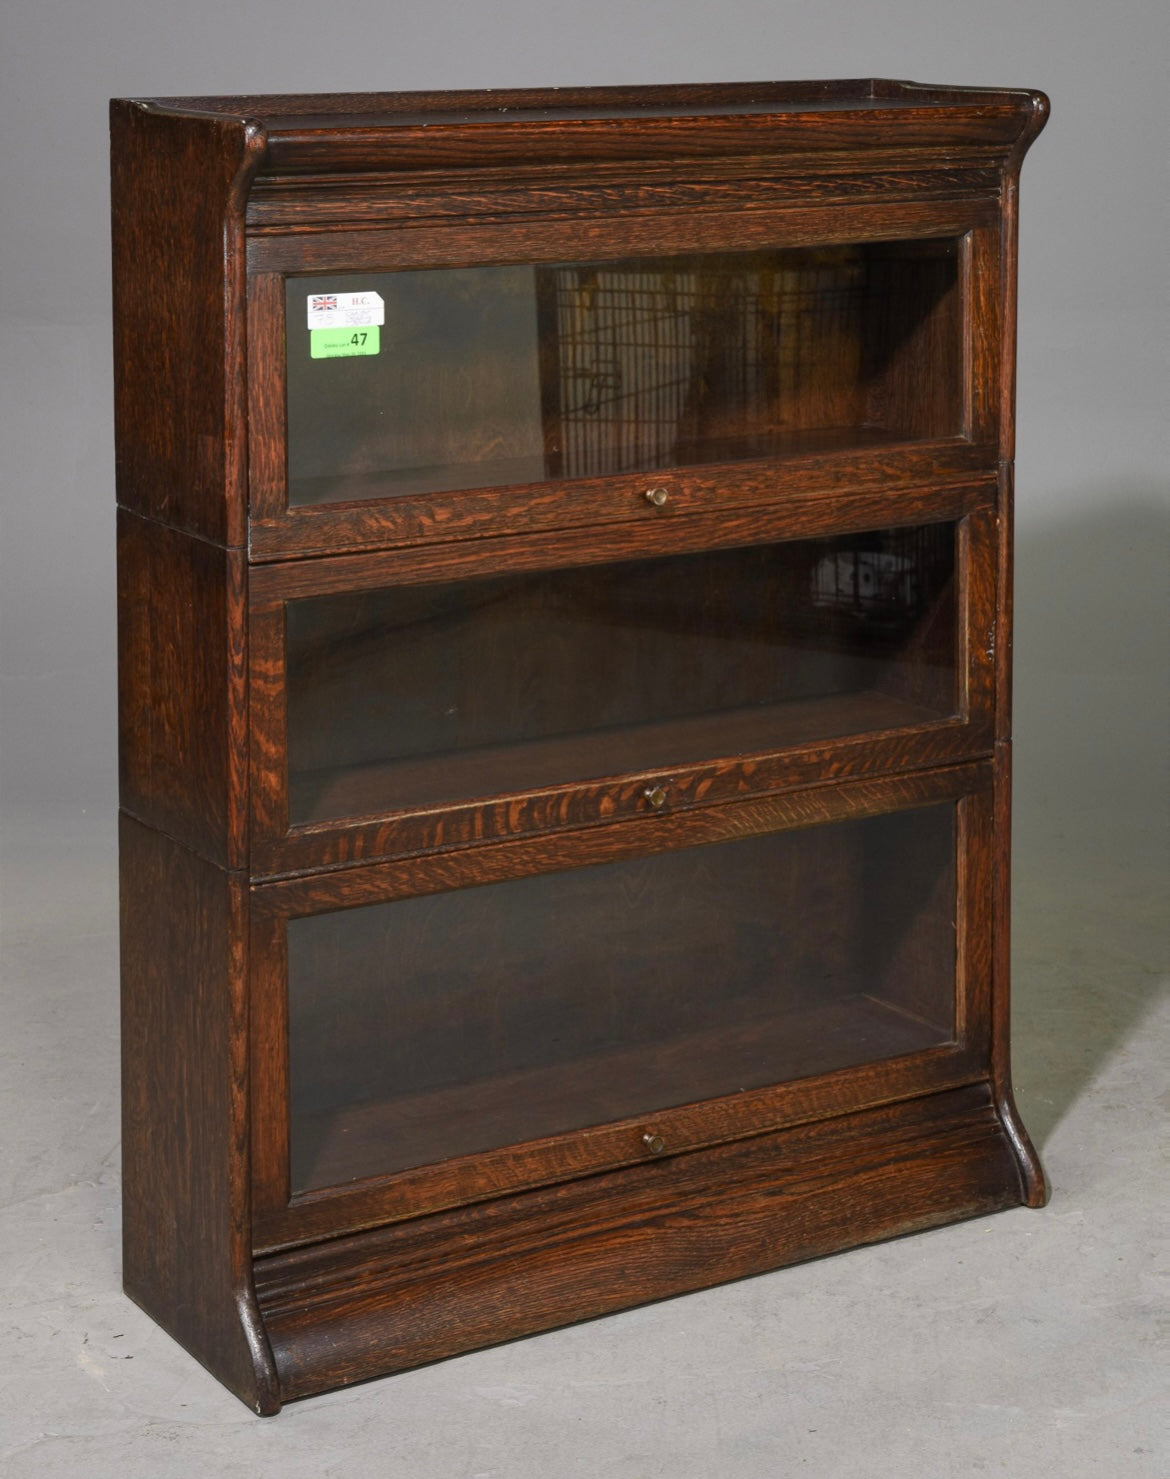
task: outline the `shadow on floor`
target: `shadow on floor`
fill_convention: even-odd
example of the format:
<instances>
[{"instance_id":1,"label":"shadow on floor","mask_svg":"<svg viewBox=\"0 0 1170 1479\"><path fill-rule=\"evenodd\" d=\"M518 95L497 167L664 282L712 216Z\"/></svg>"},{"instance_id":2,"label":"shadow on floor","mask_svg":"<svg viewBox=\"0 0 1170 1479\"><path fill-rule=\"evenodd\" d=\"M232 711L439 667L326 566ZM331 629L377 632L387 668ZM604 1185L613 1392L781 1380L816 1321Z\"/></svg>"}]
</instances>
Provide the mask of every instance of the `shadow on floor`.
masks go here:
<instances>
[{"instance_id":1,"label":"shadow on floor","mask_svg":"<svg viewBox=\"0 0 1170 1479\"><path fill-rule=\"evenodd\" d=\"M1167 769L1170 704L1167 657L1170 647L1170 510L1155 488L1102 489L1095 509L1061 524L1022 527L1017 544L1016 576L1013 993L1015 1077L1023 1115L1038 1145L1046 1140L1105 1062L1121 1049L1164 989L1170 947L1170 845L1170 776Z\"/></svg>"}]
</instances>

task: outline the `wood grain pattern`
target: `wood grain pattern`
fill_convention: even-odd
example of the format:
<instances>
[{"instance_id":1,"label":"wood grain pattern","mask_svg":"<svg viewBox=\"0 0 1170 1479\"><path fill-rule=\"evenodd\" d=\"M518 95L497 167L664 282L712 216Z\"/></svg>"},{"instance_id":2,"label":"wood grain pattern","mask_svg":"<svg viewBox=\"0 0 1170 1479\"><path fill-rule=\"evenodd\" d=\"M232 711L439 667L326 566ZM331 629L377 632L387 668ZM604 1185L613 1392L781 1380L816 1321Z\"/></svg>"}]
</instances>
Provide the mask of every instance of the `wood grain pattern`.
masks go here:
<instances>
[{"instance_id":1,"label":"wood grain pattern","mask_svg":"<svg viewBox=\"0 0 1170 1479\"><path fill-rule=\"evenodd\" d=\"M960 987L957 998L957 1038L975 1059L986 1064L992 1037L993 956L991 935L987 928L988 903L994 883L995 820L992 794L985 788L962 797L958 803L957 894L955 920L960 968Z\"/></svg>"},{"instance_id":2,"label":"wood grain pattern","mask_svg":"<svg viewBox=\"0 0 1170 1479\"><path fill-rule=\"evenodd\" d=\"M606 120L547 119L527 123L523 135L509 121L476 121L472 139L468 129L429 122L403 123L390 131L381 126L351 128L340 138L326 127L285 125L282 120L271 122L267 166L278 173L358 171L429 166L450 167L475 161L504 165L515 159L566 162L583 158L591 160L698 159L741 153L760 155L794 153L814 156L840 152L898 153L912 156L915 151L991 147L1009 151L1021 133L1021 107L1009 103L942 110L931 108L882 108L779 114L738 113L638 118L619 130L604 127Z\"/></svg>"},{"instance_id":3,"label":"wood grain pattern","mask_svg":"<svg viewBox=\"0 0 1170 1479\"><path fill-rule=\"evenodd\" d=\"M257 1260L257 1285L285 1400L470 1349L864 1243L1011 1206L1018 1198L1010 1152L985 1086L974 1086L712 1149L351 1238Z\"/></svg>"},{"instance_id":4,"label":"wood grain pattern","mask_svg":"<svg viewBox=\"0 0 1170 1479\"><path fill-rule=\"evenodd\" d=\"M228 550L121 509L118 516L118 607L121 804L125 810L223 866L241 867L247 857L247 746L245 559L242 550Z\"/></svg>"},{"instance_id":5,"label":"wood grain pattern","mask_svg":"<svg viewBox=\"0 0 1170 1479\"><path fill-rule=\"evenodd\" d=\"M111 104L116 471L119 504L223 544L238 546L245 542L246 517L244 199L265 147L262 130L238 119L175 117L122 99Z\"/></svg>"},{"instance_id":6,"label":"wood grain pattern","mask_svg":"<svg viewBox=\"0 0 1170 1479\"><path fill-rule=\"evenodd\" d=\"M265 173L340 172L544 161L685 159L770 154L954 154L967 149L994 148L1006 157L1022 137L1039 130L1048 107L1043 94L1018 90L940 88L885 79L864 79L853 82L765 83L679 87L496 91L492 93L197 97L153 100L156 108L237 120L242 116L261 121L268 135Z\"/></svg>"},{"instance_id":7,"label":"wood grain pattern","mask_svg":"<svg viewBox=\"0 0 1170 1479\"><path fill-rule=\"evenodd\" d=\"M249 573L249 596L254 610L287 600L393 584L422 584L441 579L457 579L503 570L520 571L572 564L600 564L618 560L865 531L947 521L994 505L997 485L991 477L927 487L873 486L859 490L810 485L799 493L793 489L767 503L703 514L675 515L661 509L636 524L611 524L549 531L537 539L509 535L491 539L468 539L446 544L253 565Z\"/></svg>"},{"instance_id":8,"label":"wood grain pattern","mask_svg":"<svg viewBox=\"0 0 1170 1479\"><path fill-rule=\"evenodd\" d=\"M445 753L339 764L298 772L290 781L290 810L298 827L332 827L357 818L446 809L453 803L486 796L515 798L511 810L520 812L525 795L548 786L578 785L597 776L611 777L610 804L598 799L599 817L638 807L634 794L625 794L629 778L671 772L672 804L694 800L699 774L716 785L719 773L742 792L754 778L761 783L760 763L786 750L794 770L810 764L807 751L813 744L823 765L827 739L878 735L948 723L925 707L872 688L813 698L785 700L665 721L646 720L595 735L587 732L493 744ZM697 757L734 756L736 763L714 771L709 762L696 766ZM922 751L907 737L906 752L920 759ZM704 797L718 799L707 786ZM960 748L965 737L953 736Z\"/></svg>"},{"instance_id":9,"label":"wood grain pattern","mask_svg":"<svg viewBox=\"0 0 1170 1479\"><path fill-rule=\"evenodd\" d=\"M256 1412L273 1412L280 1405L271 1355L252 1286L246 1023L246 879L226 872L124 814L121 823L123 1277L126 1292Z\"/></svg>"},{"instance_id":10,"label":"wood grain pattern","mask_svg":"<svg viewBox=\"0 0 1170 1479\"><path fill-rule=\"evenodd\" d=\"M961 166L881 165L840 156L818 167L802 160L723 159L718 167L675 161L645 165L634 179L624 165L603 167L586 161L568 168L520 164L504 170L447 171L364 173L359 176L315 175L258 177L246 205L249 233L258 237L294 230L333 227L345 230L388 223L461 222L520 216L529 219L648 210L678 210L707 213L772 206L858 200L998 200L1002 173L993 150L984 157L972 150Z\"/></svg>"},{"instance_id":11,"label":"wood grain pattern","mask_svg":"<svg viewBox=\"0 0 1170 1479\"><path fill-rule=\"evenodd\" d=\"M1012 695L1014 612L1014 465L1010 462L1001 463L999 492L997 502L995 547L997 555L996 582L996 630L998 637L994 644L995 727L997 741L1010 741L1012 730Z\"/></svg>"},{"instance_id":12,"label":"wood grain pattern","mask_svg":"<svg viewBox=\"0 0 1170 1479\"><path fill-rule=\"evenodd\" d=\"M676 1156L701 1148L969 1084L985 1084L984 1068L975 1052L960 1044L918 1052L908 1057L841 1070L699 1104L659 1110L655 1114L445 1161L441 1164L289 1197L287 1140L267 1139L254 1195L253 1236L256 1256L314 1244L325 1238L403 1222L461 1206L490 1204L506 1190L514 1192L567 1182L623 1167L661 1166ZM650 1125L664 1137L670 1152L662 1158L649 1157L642 1137ZM272 1052L272 1071L279 1071L279 1046L266 1040L259 1048L264 1060Z\"/></svg>"},{"instance_id":13,"label":"wood grain pattern","mask_svg":"<svg viewBox=\"0 0 1170 1479\"><path fill-rule=\"evenodd\" d=\"M999 221L971 231L968 325L968 357L970 436L974 442L999 444L1001 433L1001 409L1000 384L1003 350L1003 258Z\"/></svg>"},{"instance_id":14,"label":"wood grain pattern","mask_svg":"<svg viewBox=\"0 0 1170 1479\"><path fill-rule=\"evenodd\" d=\"M766 247L792 248L935 237L958 237L982 225L995 226L999 210L993 201L956 201L903 201L775 208L711 215L685 211L636 213L615 219L605 214L543 220L537 232L527 218L482 221L460 227L422 222L385 228L374 224L358 231L306 230L249 237L247 255L249 273L294 273L387 270L397 267L449 267L490 262L527 261L543 263L694 251L740 251Z\"/></svg>"},{"instance_id":15,"label":"wood grain pattern","mask_svg":"<svg viewBox=\"0 0 1170 1479\"><path fill-rule=\"evenodd\" d=\"M285 686L285 606L277 605L264 609L252 608L249 621L249 694L250 722L249 726L251 865L258 872L266 871L261 858L269 839L286 837L289 826L286 693Z\"/></svg>"},{"instance_id":16,"label":"wood grain pattern","mask_svg":"<svg viewBox=\"0 0 1170 1479\"><path fill-rule=\"evenodd\" d=\"M290 1139L287 922L279 916L252 911L249 922L249 982L250 1170L252 1182L252 1247L262 1246L268 1235L260 1231L274 1212L283 1212L291 1197L289 1143ZM323 1235L331 1235L332 1227L327 1220L322 1226Z\"/></svg>"},{"instance_id":17,"label":"wood grain pattern","mask_svg":"<svg viewBox=\"0 0 1170 1479\"><path fill-rule=\"evenodd\" d=\"M998 555L996 515L989 510L982 510L963 521L960 527L961 554L959 564L961 577L960 604L964 617L961 627L963 647L958 669L965 684L965 713L972 717L983 716L993 722L996 701Z\"/></svg>"},{"instance_id":18,"label":"wood grain pattern","mask_svg":"<svg viewBox=\"0 0 1170 1479\"><path fill-rule=\"evenodd\" d=\"M1008 1034L1012 486L1018 171L1049 110L1043 93L859 81L495 92L116 100L111 107L119 581L125 1283L128 1293L255 1411L389 1371L881 1238L1046 1197L1043 1174L1012 1102ZM386 777L332 777L348 807L383 810L289 828L286 601L924 525L959 520L957 588L914 633L916 660L874 696L861 731L825 735L828 710L801 715L768 747L744 720L732 744L705 734L693 762L647 771L624 749L601 777L574 751L568 781L523 785L482 757L471 797L444 802L433 756L402 752L426 772L429 801L386 807ZM337 482L318 506L289 506L284 276L844 246L883 286L861 310L847 305L753 461L691 462L652 480L670 483L666 507L650 507L642 475L566 477L558 403L547 385L532 438L499 444L518 459L512 484L473 487L482 437L456 435L430 483L403 457L403 482ZM495 884L511 889L619 863L620 881L740 838L747 852L775 832L816 862L811 888L859 879L830 951L864 937L877 987L814 1003L787 986L794 1037L770 1045L793 1077L714 1097L573 1130L597 1078L620 1084L649 1040L648 1075L691 1064L696 1079L747 1051L735 1020L687 1019L670 1039L611 1040L568 991L565 1020L596 1029L580 1059L505 1054L496 1087L413 1079L403 1093L420 1132L397 1147L398 1174L367 1174L391 1132L378 1096L343 1101L360 1156L334 1144L321 1176L358 1176L343 1186L320 1185L290 1133L297 945L331 912L360 945L355 911L394 900L395 917L428 917L449 897L462 930ZM809 829L854 819L898 831L923 806L957 820L933 851L901 847L899 870L811 843ZM690 456L734 457L753 412L730 396L687 403ZM307 1000L325 1010L367 979L366 960L336 983L316 955ZM402 1000L417 1042L432 1042L422 968ZM472 1100L494 1128L480 1149L447 1133ZM938 660L957 626L960 672L953 715L938 698L950 670ZM775 948L803 961L817 909ZM954 956L953 1016L936 967ZM663 974L650 939L631 953ZM559 1097L564 1119L525 1113ZM642 1140L649 1127L668 1141L658 1156Z\"/></svg>"},{"instance_id":19,"label":"wood grain pattern","mask_svg":"<svg viewBox=\"0 0 1170 1479\"><path fill-rule=\"evenodd\" d=\"M975 762L881 778L825 782L813 788L739 800L683 812L649 810L639 818L613 821L568 833L509 840L397 861L387 861L258 883L252 891L253 911L291 916L348 907L505 879L560 866L579 866L786 828L812 826L849 816L863 816L908 806L928 804L987 789L992 783L989 763Z\"/></svg>"},{"instance_id":20,"label":"wood grain pattern","mask_svg":"<svg viewBox=\"0 0 1170 1479\"><path fill-rule=\"evenodd\" d=\"M512 837L535 836L621 820L646 823L658 816L647 803L646 791L661 784L667 791L666 809L679 817L695 809L797 789L819 782L837 782L973 760L990 753L991 729L980 720L965 724L945 721L891 732L877 731L819 744L800 744L779 753L761 754L666 769L635 771L601 782L572 784L485 801L456 804L364 820L299 827L284 835L274 826L253 843L253 870L258 882L315 869L372 863L386 857L409 857Z\"/></svg>"},{"instance_id":21,"label":"wood grain pattern","mask_svg":"<svg viewBox=\"0 0 1170 1479\"><path fill-rule=\"evenodd\" d=\"M284 512L284 486L263 483L263 513L254 514L250 528L250 557L255 563L419 543L433 543L512 533L549 535L560 529L609 527L612 539L627 538L634 548L650 549L661 532L691 515L725 516L727 512L765 506L773 519L791 509L794 536L817 529L815 522L799 523L801 512L809 519L819 505L827 528L833 501L848 499L856 508L870 507L878 525L880 509L892 507L891 492L944 499L950 489L963 487L995 471L994 448L955 439L916 445L895 443L877 434L852 435L845 450L807 450L808 437L796 433L784 458L683 468L652 474L619 474L560 482L543 480L499 488L377 498L380 483L376 479L353 480L353 501L302 506ZM667 486L670 501L660 510L647 504L644 491L652 484Z\"/></svg>"},{"instance_id":22,"label":"wood grain pattern","mask_svg":"<svg viewBox=\"0 0 1170 1479\"><path fill-rule=\"evenodd\" d=\"M266 518L278 517L285 512L287 483L287 431L284 317L284 280L277 274L263 274L249 278L247 288L248 353L248 489L249 545L253 543L255 526Z\"/></svg>"}]
</instances>

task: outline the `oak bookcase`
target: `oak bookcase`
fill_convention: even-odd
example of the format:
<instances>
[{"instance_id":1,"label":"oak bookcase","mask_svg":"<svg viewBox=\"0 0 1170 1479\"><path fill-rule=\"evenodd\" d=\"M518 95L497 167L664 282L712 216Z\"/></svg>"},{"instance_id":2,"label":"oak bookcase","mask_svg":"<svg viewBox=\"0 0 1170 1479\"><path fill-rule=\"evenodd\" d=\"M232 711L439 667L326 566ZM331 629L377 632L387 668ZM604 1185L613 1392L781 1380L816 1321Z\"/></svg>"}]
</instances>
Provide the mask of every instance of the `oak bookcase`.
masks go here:
<instances>
[{"instance_id":1,"label":"oak bookcase","mask_svg":"<svg viewBox=\"0 0 1170 1479\"><path fill-rule=\"evenodd\" d=\"M125 1281L127 1292L258 1413L335 1386L895 1234L1044 1199L1043 1175L1011 1102L1008 1050L1011 549L1017 186L1021 158L1048 114L1042 93L863 81L569 91L118 100L112 106L121 738Z\"/></svg>"}]
</instances>

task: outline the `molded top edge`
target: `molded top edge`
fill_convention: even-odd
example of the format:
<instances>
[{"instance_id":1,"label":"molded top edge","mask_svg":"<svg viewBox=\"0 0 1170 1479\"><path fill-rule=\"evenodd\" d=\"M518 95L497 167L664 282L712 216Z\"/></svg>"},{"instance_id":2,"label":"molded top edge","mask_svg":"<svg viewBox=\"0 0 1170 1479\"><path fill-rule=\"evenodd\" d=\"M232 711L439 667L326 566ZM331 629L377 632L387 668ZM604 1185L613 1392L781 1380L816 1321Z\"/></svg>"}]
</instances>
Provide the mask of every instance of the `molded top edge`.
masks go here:
<instances>
[{"instance_id":1,"label":"molded top edge","mask_svg":"<svg viewBox=\"0 0 1170 1479\"><path fill-rule=\"evenodd\" d=\"M255 120L269 133L403 127L436 124L451 126L497 123L579 122L662 117L706 117L936 108L1011 107L1030 113L1047 107L1044 95L1031 90L941 86L886 79L871 78L846 80L459 91L142 98L133 100L153 111Z\"/></svg>"},{"instance_id":2,"label":"molded top edge","mask_svg":"<svg viewBox=\"0 0 1170 1479\"><path fill-rule=\"evenodd\" d=\"M1046 120L1048 104L1042 92L937 86L883 79L499 91L289 95L113 100L111 116L171 119L191 126L244 130L252 170L265 177L452 169L476 170L530 165L606 164L790 153L819 155L909 150L921 158L955 158L958 150L988 150L1017 161Z\"/></svg>"}]
</instances>

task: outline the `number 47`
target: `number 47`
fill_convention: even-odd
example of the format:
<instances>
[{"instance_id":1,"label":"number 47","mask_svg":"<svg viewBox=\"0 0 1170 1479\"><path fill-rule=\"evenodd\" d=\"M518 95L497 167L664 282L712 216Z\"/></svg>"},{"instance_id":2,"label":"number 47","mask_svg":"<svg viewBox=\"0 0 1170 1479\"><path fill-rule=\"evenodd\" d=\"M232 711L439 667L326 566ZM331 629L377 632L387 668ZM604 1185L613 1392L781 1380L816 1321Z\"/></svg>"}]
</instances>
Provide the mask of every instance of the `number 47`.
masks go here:
<instances>
[{"instance_id":1,"label":"number 47","mask_svg":"<svg viewBox=\"0 0 1170 1479\"><path fill-rule=\"evenodd\" d=\"M350 344L356 346L364 346L368 336L366 331L360 331L354 333L351 337Z\"/></svg>"}]
</instances>

